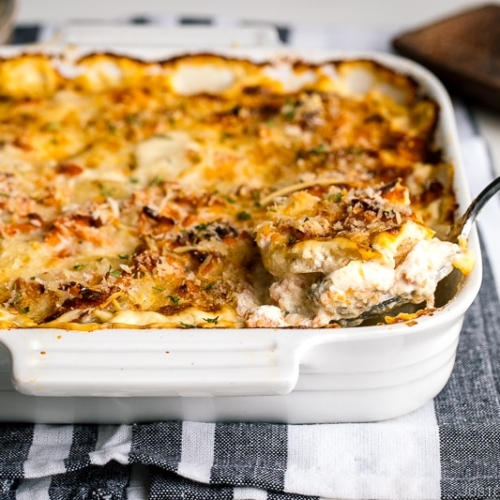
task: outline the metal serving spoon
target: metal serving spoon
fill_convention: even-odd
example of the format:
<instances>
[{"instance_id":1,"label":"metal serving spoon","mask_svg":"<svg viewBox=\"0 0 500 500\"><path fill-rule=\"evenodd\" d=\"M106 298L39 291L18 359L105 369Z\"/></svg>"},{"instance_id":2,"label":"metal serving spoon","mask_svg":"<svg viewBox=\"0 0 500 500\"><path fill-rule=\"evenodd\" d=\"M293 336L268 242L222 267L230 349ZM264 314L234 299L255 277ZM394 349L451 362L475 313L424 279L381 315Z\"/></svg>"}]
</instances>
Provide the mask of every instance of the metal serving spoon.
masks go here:
<instances>
[{"instance_id":1,"label":"metal serving spoon","mask_svg":"<svg viewBox=\"0 0 500 500\"><path fill-rule=\"evenodd\" d=\"M486 204L496 193L500 191L500 177L497 178L487 185L471 203L465 213L454 223L449 232L447 239L448 241L455 242L461 237L467 238L480 212Z\"/></svg>"},{"instance_id":2,"label":"metal serving spoon","mask_svg":"<svg viewBox=\"0 0 500 500\"><path fill-rule=\"evenodd\" d=\"M498 177L487 185L471 203L466 211L451 227L446 236L441 239L454 243L458 242L459 238L467 238L479 214L488 201L497 193L500 191L500 177ZM353 320L347 320L346 323L363 321L382 316L397 307L409 303L404 297L396 297L394 296L387 299L374 306L367 311L363 313L357 318L353 318Z\"/></svg>"}]
</instances>

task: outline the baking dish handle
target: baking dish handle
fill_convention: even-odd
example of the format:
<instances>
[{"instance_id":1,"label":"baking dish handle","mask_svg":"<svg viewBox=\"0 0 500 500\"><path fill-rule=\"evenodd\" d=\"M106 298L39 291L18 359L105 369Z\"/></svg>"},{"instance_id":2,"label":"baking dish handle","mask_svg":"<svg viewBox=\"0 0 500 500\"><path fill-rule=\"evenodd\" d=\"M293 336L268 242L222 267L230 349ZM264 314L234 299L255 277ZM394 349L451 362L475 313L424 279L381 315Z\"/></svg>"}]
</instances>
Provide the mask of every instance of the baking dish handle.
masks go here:
<instances>
[{"instance_id":1,"label":"baking dish handle","mask_svg":"<svg viewBox=\"0 0 500 500\"><path fill-rule=\"evenodd\" d=\"M0 340L10 352L13 367L12 372L13 385L22 394L44 396L103 396L110 397L143 396L215 396L287 394L295 387L298 378L300 358L311 345L317 343L318 335L307 331L271 330L123 330L115 329L86 332L59 330L14 330L0 332Z\"/></svg>"}]
</instances>

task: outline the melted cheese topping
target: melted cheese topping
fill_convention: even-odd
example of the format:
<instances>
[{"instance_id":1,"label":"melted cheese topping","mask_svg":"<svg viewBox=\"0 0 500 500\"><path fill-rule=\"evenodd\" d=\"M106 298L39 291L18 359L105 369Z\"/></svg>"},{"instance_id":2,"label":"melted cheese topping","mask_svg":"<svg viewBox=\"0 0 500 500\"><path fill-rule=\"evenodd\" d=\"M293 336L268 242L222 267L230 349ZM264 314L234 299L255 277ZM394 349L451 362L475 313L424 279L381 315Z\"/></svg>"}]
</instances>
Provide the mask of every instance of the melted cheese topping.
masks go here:
<instances>
[{"instance_id":1,"label":"melted cheese topping","mask_svg":"<svg viewBox=\"0 0 500 500\"><path fill-rule=\"evenodd\" d=\"M407 285L415 269L427 269L437 277L443 273L421 258L434 243L428 225L436 229L452 222L455 200L452 190L452 169L432 147L438 106L420 95L414 81L370 61L342 61L320 65L283 62L261 64L209 55L186 56L162 62L143 62L120 56L93 54L73 63L40 55L24 55L0 62L0 324L4 326L39 326L90 329L116 326L227 327L309 324L322 327L337 318L335 299L350 290L344 283L357 282L356 289L387 291L386 283L396 280ZM366 226L366 232L337 231L332 207L340 205L336 197L356 196L349 189L369 190L399 180L405 188L386 190L394 197L404 195L404 200L381 200L400 207L378 225ZM415 284L422 299L431 302L433 283ZM397 279L384 266L407 254L405 264L396 268ZM453 252L438 246L449 264ZM277 223L277 213L288 220L286 227ZM461 261L461 269L466 274L471 264ZM265 206L275 199L279 202L267 211ZM304 298L303 287L315 291Z\"/></svg>"}]
</instances>

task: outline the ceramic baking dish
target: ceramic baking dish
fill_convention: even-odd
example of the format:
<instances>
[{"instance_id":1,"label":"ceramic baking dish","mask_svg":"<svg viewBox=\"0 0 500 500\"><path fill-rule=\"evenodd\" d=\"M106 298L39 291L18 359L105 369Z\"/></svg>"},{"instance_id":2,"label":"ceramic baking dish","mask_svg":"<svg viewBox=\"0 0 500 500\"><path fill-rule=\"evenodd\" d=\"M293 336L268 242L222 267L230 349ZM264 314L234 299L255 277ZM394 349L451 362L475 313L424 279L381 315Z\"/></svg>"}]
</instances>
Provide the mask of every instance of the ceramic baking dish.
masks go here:
<instances>
[{"instance_id":1,"label":"ceramic baking dish","mask_svg":"<svg viewBox=\"0 0 500 500\"><path fill-rule=\"evenodd\" d=\"M82 422L111 423L173 419L208 421L260 421L302 423L375 421L397 416L416 409L438 394L449 378L454 362L458 340L465 313L477 294L481 280L480 253L477 236L473 232L469 244L477 258L476 268L465 280L459 292L439 310L409 323L335 329L147 330L99 330L85 333L55 329L35 329L0 331L0 420L54 423ZM417 64L396 56L373 53L349 53L328 51L302 53L295 51L294 55L313 62L351 58L372 59L414 78L426 93L438 102L441 108L436 138L445 158L455 166L455 190L461 213L469 202L452 106L446 91L435 77ZM262 61L284 54L284 49L247 49L216 51ZM159 59L179 53L160 49L128 49L124 47L115 51L149 59ZM449 292L445 289L439 292L443 301Z\"/></svg>"}]
</instances>

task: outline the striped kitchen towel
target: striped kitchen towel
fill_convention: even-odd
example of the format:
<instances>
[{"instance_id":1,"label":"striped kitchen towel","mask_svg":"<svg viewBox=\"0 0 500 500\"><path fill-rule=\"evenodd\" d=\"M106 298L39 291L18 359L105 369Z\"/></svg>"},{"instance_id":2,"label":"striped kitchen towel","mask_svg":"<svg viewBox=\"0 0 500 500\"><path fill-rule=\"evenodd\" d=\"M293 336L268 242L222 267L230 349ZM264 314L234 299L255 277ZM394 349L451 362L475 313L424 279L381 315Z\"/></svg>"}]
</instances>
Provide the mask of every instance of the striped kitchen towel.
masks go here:
<instances>
[{"instance_id":1,"label":"striped kitchen towel","mask_svg":"<svg viewBox=\"0 0 500 500\"><path fill-rule=\"evenodd\" d=\"M408 500L500 498L500 306L497 294L500 277L498 251L500 204L493 200L482 217L484 280L479 296L468 312L461 336L455 368L448 384L436 399L409 415L379 423L302 425L251 423L203 423L174 421L127 425L56 425L0 424L0 499L85 499L248 500L353 499ZM280 39L296 46L304 46L388 50L390 34L336 30L322 31L280 26ZM492 171L484 141L477 134L464 106L456 103L462 147L474 194L492 178ZM47 35L50 29L30 26L16 29L12 42L30 42ZM181 19L185 24L200 21ZM135 22L148 22L145 17Z\"/></svg>"},{"instance_id":2,"label":"striped kitchen towel","mask_svg":"<svg viewBox=\"0 0 500 500\"><path fill-rule=\"evenodd\" d=\"M256 423L203 423L175 421L128 425L52 425L4 424L0 426L0 498L111 499L226 500L230 499L269 500L312 498L407 500L500 498L500 407L498 398L500 387L500 340L498 334L500 309L489 265L486 258L484 282L478 298L468 312L452 377L442 393L433 401L409 415L379 423L357 424L288 425Z\"/></svg>"}]
</instances>

